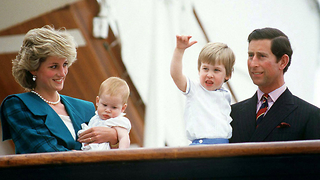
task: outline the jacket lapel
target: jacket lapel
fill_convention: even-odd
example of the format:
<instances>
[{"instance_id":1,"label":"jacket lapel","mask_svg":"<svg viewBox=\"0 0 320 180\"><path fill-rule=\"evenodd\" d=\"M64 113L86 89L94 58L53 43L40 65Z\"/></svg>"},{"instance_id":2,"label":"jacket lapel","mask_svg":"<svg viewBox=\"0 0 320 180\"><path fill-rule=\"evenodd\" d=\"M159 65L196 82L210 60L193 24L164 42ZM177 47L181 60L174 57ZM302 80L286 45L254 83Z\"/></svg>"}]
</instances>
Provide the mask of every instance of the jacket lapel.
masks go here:
<instances>
[{"instance_id":1,"label":"jacket lapel","mask_svg":"<svg viewBox=\"0 0 320 180\"><path fill-rule=\"evenodd\" d=\"M77 132L79 131L81 127L81 123L86 121L82 118L84 117L79 116L80 114L76 108L74 108L70 102L62 95L59 96L61 96L61 100L62 102L65 106L67 113L68 113L73 125L75 131L76 139L77 140L78 138ZM76 140L76 143L72 138L74 147L71 149L80 149L82 145L78 142Z\"/></svg>"},{"instance_id":2,"label":"jacket lapel","mask_svg":"<svg viewBox=\"0 0 320 180\"><path fill-rule=\"evenodd\" d=\"M250 141L256 142L257 141L264 141L271 132L275 129L277 125L284 121L284 120L288 115L289 114L297 108L297 105L295 105L292 99L292 95L290 91L287 89L276 101L267 113L263 120L259 126L255 131Z\"/></svg>"},{"instance_id":3,"label":"jacket lapel","mask_svg":"<svg viewBox=\"0 0 320 180\"><path fill-rule=\"evenodd\" d=\"M73 107L71 103L65 98L64 97L63 95L59 95L61 96L61 99L63 103L64 104L68 114L69 114L70 118L72 121L73 125L76 135L77 139L78 138L77 133L80 129L82 121L83 122L84 122L86 121L82 118L84 117L78 116L81 114L77 109Z\"/></svg>"},{"instance_id":4,"label":"jacket lapel","mask_svg":"<svg viewBox=\"0 0 320 180\"><path fill-rule=\"evenodd\" d=\"M52 134L62 140L66 143L68 149L74 149L76 145L76 143L68 129L57 113L45 102L42 100L36 95L32 93L24 93L20 95L19 94L20 99L24 102L31 112L35 115L41 116L45 116L45 124ZM62 102L65 106L67 110L72 108L68 102L66 101L61 97ZM73 123L74 121L74 114L73 112L69 110L68 112L72 121ZM74 127L76 127L75 124Z\"/></svg>"}]
</instances>

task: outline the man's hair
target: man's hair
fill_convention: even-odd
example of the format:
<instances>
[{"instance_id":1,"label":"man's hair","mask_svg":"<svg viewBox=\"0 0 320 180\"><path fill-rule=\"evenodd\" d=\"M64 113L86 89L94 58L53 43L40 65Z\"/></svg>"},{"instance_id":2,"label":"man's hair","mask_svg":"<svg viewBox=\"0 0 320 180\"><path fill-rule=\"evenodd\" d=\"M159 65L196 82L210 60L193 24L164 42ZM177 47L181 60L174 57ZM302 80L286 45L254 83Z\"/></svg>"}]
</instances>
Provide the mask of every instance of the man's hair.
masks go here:
<instances>
[{"instance_id":1,"label":"man's hair","mask_svg":"<svg viewBox=\"0 0 320 180\"><path fill-rule=\"evenodd\" d=\"M248 35L248 40L249 44L252 40L260 40L267 39L271 40L271 50L273 54L277 57L277 62L279 62L279 61L284 54L287 54L289 57L289 61L286 67L284 68L283 73L285 73L288 69L291 63L291 59L293 52L290 42L287 36L281 31L275 28L271 28L267 27L268 28L256 29Z\"/></svg>"}]
</instances>

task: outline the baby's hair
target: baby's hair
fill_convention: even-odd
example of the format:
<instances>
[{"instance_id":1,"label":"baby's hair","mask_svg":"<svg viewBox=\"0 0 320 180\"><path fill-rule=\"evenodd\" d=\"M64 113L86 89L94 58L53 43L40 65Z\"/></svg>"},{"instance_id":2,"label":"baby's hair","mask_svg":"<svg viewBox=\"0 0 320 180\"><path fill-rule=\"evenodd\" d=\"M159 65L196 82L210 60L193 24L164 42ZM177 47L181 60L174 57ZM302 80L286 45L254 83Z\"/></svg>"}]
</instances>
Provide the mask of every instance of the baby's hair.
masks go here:
<instances>
[{"instance_id":1,"label":"baby's hair","mask_svg":"<svg viewBox=\"0 0 320 180\"><path fill-rule=\"evenodd\" d=\"M209 43L204 46L201 51L198 58L198 70L200 71L201 64L203 63L207 63L213 65L217 64L221 64L225 66L227 76L231 76L233 69L233 68L235 61L235 56L232 50L226 44L218 42L214 42L216 43Z\"/></svg>"},{"instance_id":2,"label":"baby's hair","mask_svg":"<svg viewBox=\"0 0 320 180\"><path fill-rule=\"evenodd\" d=\"M123 102L125 105L125 102L126 104L130 94L130 90L128 85L125 80L122 79L117 77L110 77L104 81L100 86L98 96L101 96L101 94L107 94L111 96L115 96L120 94Z\"/></svg>"}]
</instances>

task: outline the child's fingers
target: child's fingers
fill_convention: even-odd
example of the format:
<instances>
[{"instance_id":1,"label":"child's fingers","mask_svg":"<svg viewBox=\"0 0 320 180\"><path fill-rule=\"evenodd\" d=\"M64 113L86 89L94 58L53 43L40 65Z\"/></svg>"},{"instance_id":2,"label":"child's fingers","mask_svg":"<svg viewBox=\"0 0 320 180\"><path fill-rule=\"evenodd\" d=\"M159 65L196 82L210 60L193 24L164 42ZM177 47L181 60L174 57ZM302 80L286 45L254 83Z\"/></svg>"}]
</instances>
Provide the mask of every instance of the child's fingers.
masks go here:
<instances>
[{"instance_id":1,"label":"child's fingers","mask_svg":"<svg viewBox=\"0 0 320 180\"><path fill-rule=\"evenodd\" d=\"M196 43L198 42L196 41L191 41L190 43L190 39L193 37L190 35L176 35L177 43L177 47L180 48L187 48L195 44Z\"/></svg>"},{"instance_id":2,"label":"child's fingers","mask_svg":"<svg viewBox=\"0 0 320 180\"><path fill-rule=\"evenodd\" d=\"M190 45L191 46L197 43L197 41L193 41L189 43Z\"/></svg>"},{"instance_id":3,"label":"child's fingers","mask_svg":"<svg viewBox=\"0 0 320 180\"><path fill-rule=\"evenodd\" d=\"M189 40L193 37L190 35L187 36L188 40Z\"/></svg>"},{"instance_id":4,"label":"child's fingers","mask_svg":"<svg viewBox=\"0 0 320 180\"><path fill-rule=\"evenodd\" d=\"M190 35L176 35L176 38L180 40L187 41L191 38L193 37Z\"/></svg>"}]
</instances>

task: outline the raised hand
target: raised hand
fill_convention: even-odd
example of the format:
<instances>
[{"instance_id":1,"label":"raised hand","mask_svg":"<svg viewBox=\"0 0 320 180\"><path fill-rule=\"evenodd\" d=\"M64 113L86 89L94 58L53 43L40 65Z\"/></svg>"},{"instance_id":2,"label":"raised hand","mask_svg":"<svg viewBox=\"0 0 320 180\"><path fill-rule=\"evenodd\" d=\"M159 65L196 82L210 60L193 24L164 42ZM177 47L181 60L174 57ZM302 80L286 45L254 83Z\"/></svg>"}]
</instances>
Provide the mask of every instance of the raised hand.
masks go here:
<instances>
[{"instance_id":1,"label":"raised hand","mask_svg":"<svg viewBox=\"0 0 320 180\"><path fill-rule=\"evenodd\" d=\"M177 42L176 43L176 47L174 51L173 56L171 63L170 70L171 77L172 77L176 85L181 91L185 92L186 90L187 84L187 80L185 76L182 71L182 60L185 49L188 48L198 42L196 41L191 41L190 43L190 40L192 36L188 35L188 36L183 35L181 36L177 35L176 38Z\"/></svg>"},{"instance_id":2,"label":"raised hand","mask_svg":"<svg viewBox=\"0 0 320 180\"><path fill-rule=\"evenodd\" d=\"M191 41L190 43L190 39L193 37L189 35L176 35L176 48L178 49L182 49L184 50L189 47L195 44L196 43L198 42L196 41Z\"/></svg>"}]
</instances>

